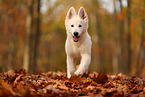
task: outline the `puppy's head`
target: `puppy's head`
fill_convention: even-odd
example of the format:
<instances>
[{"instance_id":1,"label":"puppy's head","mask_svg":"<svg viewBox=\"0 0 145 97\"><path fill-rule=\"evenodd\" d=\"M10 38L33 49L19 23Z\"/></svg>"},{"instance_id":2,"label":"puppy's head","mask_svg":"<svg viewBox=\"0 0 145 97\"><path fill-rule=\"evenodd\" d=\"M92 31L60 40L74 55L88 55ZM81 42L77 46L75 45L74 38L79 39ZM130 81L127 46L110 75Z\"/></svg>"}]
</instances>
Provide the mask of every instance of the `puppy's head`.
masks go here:
<instances>
[{"instance_id":1,"label":"puppy's head","mask_svg":"<svg viewBox=\"0 0 145 97\"><path fill-rule=\"evenodd\" d=\"M78 14L76 14L76 12L74 8L75 7L71 7L68 12L66 16L65 24L67 32L67 34L71 37L72 37L74 42L78 42L81 36L87 31L88 25L88 17L86 12L84 8L82 7L81 6L78 12Z\"/></svg>"}]
</instances>

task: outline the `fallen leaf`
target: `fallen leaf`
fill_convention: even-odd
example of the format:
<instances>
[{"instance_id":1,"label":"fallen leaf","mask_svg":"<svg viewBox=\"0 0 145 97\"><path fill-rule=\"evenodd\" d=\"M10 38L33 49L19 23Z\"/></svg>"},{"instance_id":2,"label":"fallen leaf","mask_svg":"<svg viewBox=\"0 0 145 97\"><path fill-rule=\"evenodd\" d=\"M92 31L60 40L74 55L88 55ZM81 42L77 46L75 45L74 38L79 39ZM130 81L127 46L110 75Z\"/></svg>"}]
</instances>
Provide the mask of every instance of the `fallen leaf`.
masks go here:
<instances>
[{"instance_id":1,"label":"fallen leaf","mask_svg":"<svg viewBox=\"0 0 145 97\"><path fill-rule=\"evenodd\" d=\"M5 82L3 82L5 81L0 79L0 84L2 85L3 91L8 91L5 93L9 95L7 96L12 96L10 95L17 96L23 96L21 94L16 92L12 89L11 85L10 85ZM3 96L4 96L4 95L3 94Z\"/></svg>"},{"instance_id":2,"label":"fallen leaf","mask_svg":"<svg viewBox=\"0 0 145 97\"><path fill-rule=\"evenodd\" d=\"M79 68L80 64L78 65L76 65L76 70Z\"/></svg>"},{"instance_id":3,"label":"fallen leaf","mask_svg":"<svg viewBox=\"0 0 145 97\"><path fill-rule=\"evenodd\" d=\"M106 74L105 73L104 71L103 73L100 71L97 76L97 78L94 74L93 81L94 81L100 84L104 84L104 83L108 82L108 78Z\"/></svg>"},{"instance_id":4,"label":"fallen leaf","mask_svg":"<svg viewBox=\"0 0 145 97\"><path fill-rule=\"evenodd\" d=\"M24 75L22 74L17 77L16 78L14 82L13 81L15 87L15 85L16 85L19 80L20 82L20 78Z\"/></svg>"},{"instance_id":5,"label":"fallen leaf","mask_svg":"<svg viewBox=\"0 0 145 97\"><path fill-rule=\"evenodd\" d=\"M80 77L83 75L79 74L81 75L76 76L78 75L70 76L72 77L68 80L70 81L74 83L74 82L79 83L83 82L81 81L85 79L84 77Z\"/></svg>"},{"instance_id":6,"label":"fallen leaf","mask_svg":"<svg viewBox=\"0 0 145 97\"><path fill-rule=\"evenodd\" d=\"M9 70L7 73L8 76L12 76L12 78L15 74L16 73L12 70Z\"/></svg>"},{"instance_id":7,"label":"fallen leaf","mask_svg":"<svg viewBox=\"0 0 145 97\"><path fill-rule=\"evenodd\" d=\"M82 76L82 75L77 76L75 75L68 79L65 72L59 72L61 71L55 72L49 71L48 73L30 74L25 72L25 70L21 69L22 70L14 71L4 72L0 73L0 96L11 96L9 97L18 96L49 96L53 97L55 96L60 97L58 96L67 97L87 96L95 97L93 96L105 97L103 96L110 97L122 97L126 96L128 97L133 96L137 97L139 96L143 97L145 94L145 79L144 77L132 76L126 76L122 74L114 75L107 74L107 75L103 72L98 73L94 71ZM10 72L14 73L11 76Z\"/></svg>"}]
</instances>

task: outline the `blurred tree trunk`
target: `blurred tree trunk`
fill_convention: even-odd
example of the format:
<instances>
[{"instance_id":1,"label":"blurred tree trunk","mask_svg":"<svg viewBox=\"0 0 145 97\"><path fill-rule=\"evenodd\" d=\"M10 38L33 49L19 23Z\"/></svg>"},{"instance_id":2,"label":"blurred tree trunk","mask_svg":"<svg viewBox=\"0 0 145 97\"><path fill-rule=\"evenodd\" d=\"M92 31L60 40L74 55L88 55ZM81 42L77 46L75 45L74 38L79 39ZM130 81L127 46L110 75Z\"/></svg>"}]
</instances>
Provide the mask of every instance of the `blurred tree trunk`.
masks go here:
<instances>
[{"instance_id":1,"label":"blurred tree trunk","mask_svg":"<svg viewBox=\"0 0 145 97\"><path fill-rule=\"evenodd\" d=\"M142 21L142 26L143 38L142 37L143 43L142 44L144 51L143 64L144 68L145 66L145 17Z\"/></svg>"},{"instance_id":2,"label":"blurred tree trunk","mask_svg":"<svg viewBox=\"0 0 145 97\"><path fill-rule=\"evenodd\" d=\"M126 66L127 70L126 73L130 73L132 62L132 55L131 42L131 0L127 0L128 6L127 18L128 22L127 20L128 26L127 39L127 45L128 55L127 64L127 68Z\"/></svg>"},{"instance_id":3,"label":"blurred tree trunk","mask_svg":"<svg viewBox=\"0 0 145 97\"><path fill-rule=\"evenodd\" d=\"M14 49L14 40L11 38L9 42L9 48L11 48L8 52L8 61L7 70L11 70L12 69L12 65L13 61L12 63L13 59L13 55L14 51L13 53Z\"/></svg>"},{"instance_id":4,"label":"blurred tree trunk","mask_svg":"<svg viewBox=\"0 0 145 97\"><path fill-rule=\"evenodd\" d=\"M99 63L100 61L99 68L102 70L100 71L105 71L104 64L104 58L103 45L103 38L101 26L101 18L99 10L95 11L98 13L96 15L97 19L97 23L96 21L97 25L98 39L99 53L99 61L100 59Z\"/></svg>"},{"instance_id":5,"label":"blurred tree trunk","mask_svg":"<svg viewBox=\"0 0 145 97\"><path fill-rule=\"evenodd\" d=\"M95 53L91 53L93 54L91 55L95 57L92 57L93 62L92 60L91 65L93 65L89 67L92 67L90 69L97 71L98 71L98 67L100 63L99 55L98 50L99 47L98 42L98 35L97 26L97 22L96 9L100 8L99 7L99 4L97 0L92 0L91 2L91 6L95 6L95 8L92 8L95 10L91 10L91 12L89 16L91 16L88 18L92 18L90 20L90 25L88 26L92 27L89 32L90 34L91 36L92 34L92 41L94 42L93 45L95 47L92 47L92 51L95 51Z\"/></svg>"},{"instance_id":6,"label":"blurred tree trunk","mask_svg":"<svg viewBox=\"0 0 145 97\"><path fill-rule=\"evenodd\" d=\"M27 71L29 71L29 66L31 62L30 60L33 59L31 57L32 43L33 39L32 41L33 37L32 39L33 34L32 31L33 17L33 8L34 0L33 0L29 2L28 7L28 13L26 19L26 29L28 37L28 39L26 39L25 44L24 51L23 68Z\"/></svg>"},{"instance_id":7,"label":"blurred tree trunk","mask_svg":"<svg viewBox=\"0 0 145 97\"><path fill-rule=\"evenodd\" d=\"M113 49L115 46L115 49L114 49L112 53L113 53L112 56L112 63L113 67L112 65L113 69L113 73L116 74L118 73L118 48L116 48L117 46L115 44L116 44L115 41L116 43L115 38L112 42L113 45L114 43L114 46ZM114 25L117 25L116 10L116 0L113 0L114 8L113 21ZM114 27L112 30L113 34L115 31L116 33L118 29L116 28L118 27ZM112 39L114 37L113 35Z\"/></svg>"},{"instance_id":8,"label":"blurred tree trunk","mask_svg":"<svg viewBox=\"0 0 145 97\"><path fill-rule=\"evenodd\" d=\"M142 29L141 41L139 54L138 57L136 66L137 70L136 74L141 74L142 70L143 68L144 70L145 64L145 43L144 45L145 41L145 19L142 19L141 25Z\"/></svg>"},{"instance_id":9,"label":"blurred tree trunk","mask_svg":"<svg viewBox=\"0 0 145 97\"><path fill-rule=\"evenodd\" d=\"M40 37L39 39L40 35L40 0L32 0L33 5L34 3L32 13L33 14L32 21L32 30L29 37L30 37L29 40L29 46L30 50L29 53L30 59L29 57L30 62L29 63L29 68L32 70L28 72L32 73L36 73L37 67L37 60L38 52L37 54L38 50L39 43Z\"/></svg>"},{"instance_id":10,"label":"blurred tree trunk","mask_svg":"<svg viewBox=\"0 0 145 97\"><path fill-rule=\"evenodd\" d=\"M119 34L120 38L119 36L120 40L120 53L119 62L119 66L120 70L118 71L125 73L127 71L126 68L123 67L126 67L127 63L126 65L127 61L126 52L125 47L126 49L125 44L125 40L123 39L126 39L122 37L125 37L124 33L125 35L124 30L124 20L123 13L122 9L123 11L122 4L122 0L119 0L120 4L120 14L122 18L120 19L119 24Z\"/></svg>"},{"instance_id":11,"label":"blurred tree trunk","mask_svg":"<svg viewBox=\"0 0 145 97\"><path fill-rule=\"evenodd\" d=\"M40 0L38 0L36 1L37 7L37 11L36 9L37 14L36 21L36 31L35 38L34 43L35 41L34 46L34 58L33 67L35 67L34 71L33 72L35 73L37 69L37 65L38 51L40 39Z\"/></svg>"}]
</instances>

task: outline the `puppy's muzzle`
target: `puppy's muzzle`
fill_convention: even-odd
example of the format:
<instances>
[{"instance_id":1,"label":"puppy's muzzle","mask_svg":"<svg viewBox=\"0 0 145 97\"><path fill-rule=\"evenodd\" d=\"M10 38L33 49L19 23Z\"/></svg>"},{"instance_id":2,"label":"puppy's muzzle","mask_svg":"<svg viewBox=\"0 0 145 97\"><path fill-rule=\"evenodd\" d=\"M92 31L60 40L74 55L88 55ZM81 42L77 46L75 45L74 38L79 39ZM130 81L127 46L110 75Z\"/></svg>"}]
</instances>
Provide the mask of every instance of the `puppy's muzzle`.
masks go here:
<instances>
[{"instance_id":1,"label":"puppy's muzzle","mask_svg":"<svg viewBox=\"0 0 145 97\"><path fill-rule=\"evenodd\" d=\"M78 32L74 32L74 36L77 37L78 36Z\"/></svg>"},{"instance_id":2,"label":"puppy's muzzle","mask_svg":"<svg viewBox=\"0 0 145 97\"><path fill-rule=\"evenodd\" d=\"M80 35L79 37L78 35L80 34L78 32L74 32L73 34L73 38L74 42L78 42L79 40Z\"/></svg>"}]
</instances>

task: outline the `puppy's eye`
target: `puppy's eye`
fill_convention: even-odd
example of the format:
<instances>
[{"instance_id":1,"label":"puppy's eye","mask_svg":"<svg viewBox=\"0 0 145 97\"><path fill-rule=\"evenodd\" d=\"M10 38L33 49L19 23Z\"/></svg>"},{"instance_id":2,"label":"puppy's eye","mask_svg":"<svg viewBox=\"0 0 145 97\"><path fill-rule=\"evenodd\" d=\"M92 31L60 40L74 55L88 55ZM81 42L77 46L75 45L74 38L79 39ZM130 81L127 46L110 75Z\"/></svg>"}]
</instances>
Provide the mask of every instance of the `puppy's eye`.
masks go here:
<instances>
[{"instance_id":1,"label":"puppy's eye","mask_svg":"<svg viewBox=\"0 0 145 97\"><path fill-rule=\"evenodd\" d=\"M82 27L82 25L79 25L79 27Z\"/></svg>"},{"instance_id":2,"label":"puppy's eye","mask_svg":"<svg viewBox=\"0 0 145 97\"><path fill-rule=\"evenodd\" d=\"M71 25L71 27L74 27L74 25Z\"/></svg>"}]
</instances>

